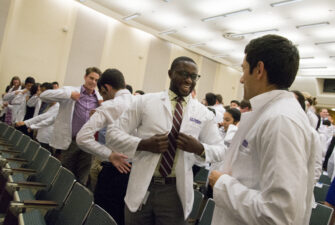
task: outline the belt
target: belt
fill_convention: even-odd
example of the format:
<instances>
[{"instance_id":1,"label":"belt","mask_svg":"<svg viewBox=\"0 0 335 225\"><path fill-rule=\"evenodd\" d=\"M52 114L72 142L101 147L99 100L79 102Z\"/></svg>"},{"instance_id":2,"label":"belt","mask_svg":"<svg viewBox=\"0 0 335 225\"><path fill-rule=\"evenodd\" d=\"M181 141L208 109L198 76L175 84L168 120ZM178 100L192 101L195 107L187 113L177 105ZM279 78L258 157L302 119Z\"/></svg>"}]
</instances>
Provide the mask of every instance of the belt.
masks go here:
<instances>
[{"instance_id":1,"label":"belt","mask_svg":"<svg viewBox=\"0 0 335 225\"><path fill-rule=\"evenodd\" d=\"M176 184L176 177L153 177L151 181L151 183L156 184Z\"/></svg>"}]
</instances>

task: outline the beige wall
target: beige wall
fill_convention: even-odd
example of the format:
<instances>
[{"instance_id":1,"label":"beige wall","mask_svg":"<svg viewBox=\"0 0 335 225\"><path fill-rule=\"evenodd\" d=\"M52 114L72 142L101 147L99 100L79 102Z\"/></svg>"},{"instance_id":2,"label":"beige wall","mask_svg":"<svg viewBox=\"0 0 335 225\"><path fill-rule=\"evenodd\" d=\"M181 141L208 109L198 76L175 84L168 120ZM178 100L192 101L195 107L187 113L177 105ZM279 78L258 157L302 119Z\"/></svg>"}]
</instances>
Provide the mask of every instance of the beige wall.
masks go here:
<instances>
[{"instance_id":1,"label":"beige wall","mask_svg":"<svg viewBox=\"0 0 335 225\"><path fill-rule=\"evenodd\" d=\"M198 99L202 99L207 91L222 94L226 102L236 98L240 95L240 88L238 83L240 75L237 71L200 55L136 29L90 9L73 0L0 0L0 33L3 37L0 41L0 72L1 80L0 87L3 91L13 75L17 75L23 79L29 75L33 75L38 82L51 81L57 80L62 85L81 85L85 68L91 66L99 66L102 71L108 68L117 68L123 72L127 83L132 85L134 90L139 89L149 92L167 89L169 85L168 70L173 59L179 56L190 56L198 65L199 72L202 76L197 85Z\"/></svg>"}]
</instances>

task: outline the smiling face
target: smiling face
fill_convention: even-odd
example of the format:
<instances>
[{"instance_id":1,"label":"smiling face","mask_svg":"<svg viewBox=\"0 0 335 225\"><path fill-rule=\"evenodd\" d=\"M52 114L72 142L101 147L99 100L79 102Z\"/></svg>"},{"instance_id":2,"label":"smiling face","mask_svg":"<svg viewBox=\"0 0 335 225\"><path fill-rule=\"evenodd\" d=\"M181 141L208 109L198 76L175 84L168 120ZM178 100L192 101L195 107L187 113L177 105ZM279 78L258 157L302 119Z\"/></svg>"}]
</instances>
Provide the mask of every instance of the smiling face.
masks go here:
<instances>
[{"instance_id":1,"label":"smiling face","mask_svg":"<svg viewBox=\"0 0 335 225\"><path fill-rule=\"evenodd\" d=\"M180 61L174 68L173 70L169 70L170 84L170 90L172 91L179 96L183 97L187 96L191 93L194 88L196 84L196 80L192 80L190 76L186 77L182 75L188 73L189 75L193 74L197 74L198 70L197 71L197 66L193 62L185 61Z\"/></svg>"},{"instance_id":2,"label":"smiling face","mask_svg":"<svg viewBox=\"0 0 335 225\"><path fill-rule=\"evenodd\" d=\"M96 88L97 84L97 82L100 76L98 76L100 75L94 72L91 72L91 73L85 76L84 75L85 85L84 83L85 88L91 91L92 91Z\"/></svg>"}]
</instances>

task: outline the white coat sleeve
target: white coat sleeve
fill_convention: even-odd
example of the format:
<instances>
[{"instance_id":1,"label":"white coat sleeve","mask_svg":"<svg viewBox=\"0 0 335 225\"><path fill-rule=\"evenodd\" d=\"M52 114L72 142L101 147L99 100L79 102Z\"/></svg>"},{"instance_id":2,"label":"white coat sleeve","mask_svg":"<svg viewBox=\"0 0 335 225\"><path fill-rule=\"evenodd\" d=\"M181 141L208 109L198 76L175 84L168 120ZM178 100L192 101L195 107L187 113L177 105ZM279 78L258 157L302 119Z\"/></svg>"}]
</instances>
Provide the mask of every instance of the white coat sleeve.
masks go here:
<instances>
[{"instance_id":1,"label":"white coat sleeve","mask_svg":"<svg viewBox=\"0 0 335 225\"><path fill-rule=\"evenodd\" d=\"M257 166L260 171L259 190L249 188L241 183L235 178L226 174L222 175L217 181L214 187L213 194L215 203L218 207L222 208L238 220L241 220L241 224L255 224L259 225L278 224L293 224L295 217L297 206L305 202L306 186L309 175L306 169L308 154L304 144L299 142L305 139L303 132L294 122L283 116L281 116L274 119L265 121L265 125L261 129L257 135L257 149L253 149L257 154ZM246 154L244 151L239 154Z\"/></svg>"},{"instance_id":2,"label":"white coat sleeve","mask_svg":"<svg viewBox=\"0 0 335 225\"><path fill-rule=\"evenodd\" d=\"M9 101L13 100L16 95L15 96L15 91L11 91L13 92L10 92L4 95L3 100L4 101Z\"/></svg>"},{"instance_id":3,"label":"white coat sleeve","mask_svg":"<svg viewBox=\"0 0 335 225\"><path fill-rule=\"evenodd\" d=\"M213 120L209 120L204 126L199 136L199 141L203 144L205 152L205 161L208 162L221 162L223 159L224 154L227 148L224 144L224 141L220 134L218 129L217 124L215 124ZM196 155L197 160L201 159L200 158L200 157Z\"/></svg>"},{"instance_id":4,"label":"white coat sleeve","mask_svg":"<svg viewBox=\"0 0 335 225\"><path fill-rule=\"evenodd\" d=\"M315 162L315 184L317 183L320 177L322 172L323 162L323 155L322 157L323 152L322 147L318 148L317 147L315 154L316 161ZM321 138L319 134L315 131L316 139L318 141L318 145L321 146L322 146L321 142Z\"/></svg>"},{"instance_id":5,"label":"white coat sleeve","mask_svg":"<svg viewBox=\"0 0 335 225\"><path fill-rule=\"evenodd\" d=\"M39 129L53 124L57 116L59 108L59 103L56 103L54 106L50 107L48 111L30 119L25 121L24 122L26 126L31 128L32 129Z\"/></svg>"},{"instance_id":6,"label":"white coat sleeve","mask_svg":"<svg viewBox=\"0 0 335 225\"><path fill-rule=\"evenodd\" d=\"M97 110L84 125L80 130L77 135L76 141L81 150L94 155L98 157L103 161L109 161L109 157L112 152L112 150L96 141L94 136L96 132L102 129L102 128L106 127L107 123L107 121L102 111L98 110Z\"/></svg>"},{"instance_id":7,"label":"white coat sleeve","mask_svg":"<svg viewBox=\"0 0 335 225\"><path fill-rule=\"evenodd\" d=\"M135 98L134 102L130 106L130 108L123 113L115 122L107 127L106 138L106 145L113 149L117 149L117 151L125 154L132 159L135 154L138 145L141 140L141 138L130 135L134 130L138 128L141 123L142 103L142 96L137 97L139 98Z\"/></svg>"},{"instance_id":8,"label":"white coat sleeve","mask_svg":"<svg viewBox=\"0 0 335 225\"><path fill-rule=\"evenodd\" d=\"M40 97L42 101L49 103L54 102L60 102L62 101L71 99L72 90L69 88L59 88L61 89L51 90L47 90L42 93L41 93Z\"/></svg>"},{"instance_id":9,"label":"white coat sleeve","mask_svg":"<svg viewBox=\"0 0 335 225\"><path fill-rule=\"evenodd\" d=\"M35 107L39 100L39 97L36 95L32 96L27 102L27 106L31 107Z\"/></svg>"},{"instance_id":10,"label":"white coat sleeve","mask_svg":"<svg viewBox=\"0 0 335 225\"><path fill-rule=\"evenodd\" d=\"M12 105L19 105L23 104L26 100L26 95L22 93L24 92L20 91L13 99L11 102Z\"/></svg>"}]
</instances>

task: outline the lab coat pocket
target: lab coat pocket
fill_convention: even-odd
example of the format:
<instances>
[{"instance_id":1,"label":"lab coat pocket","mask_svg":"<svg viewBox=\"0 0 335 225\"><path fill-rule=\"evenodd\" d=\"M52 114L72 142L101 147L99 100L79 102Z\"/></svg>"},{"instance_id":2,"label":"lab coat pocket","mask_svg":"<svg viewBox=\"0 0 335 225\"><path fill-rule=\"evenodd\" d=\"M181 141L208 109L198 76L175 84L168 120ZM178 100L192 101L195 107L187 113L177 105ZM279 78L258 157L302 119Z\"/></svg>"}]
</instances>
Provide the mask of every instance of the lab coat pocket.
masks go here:
<instances>
[{"instance_id":1,"label":"lab coat pocket","mask_svg":"<svg viewBox=\"0 0 335 225\"><path fill-rule=\"evenodd\" d=\"M180 132L190 135L195 138L198 139L201 129L201 124L196 123L191 121L187 121L187 123L183 124L181 130L180 128Z\"/></svg>"}]
</instances>

